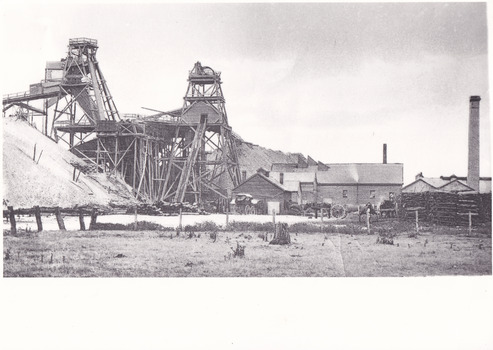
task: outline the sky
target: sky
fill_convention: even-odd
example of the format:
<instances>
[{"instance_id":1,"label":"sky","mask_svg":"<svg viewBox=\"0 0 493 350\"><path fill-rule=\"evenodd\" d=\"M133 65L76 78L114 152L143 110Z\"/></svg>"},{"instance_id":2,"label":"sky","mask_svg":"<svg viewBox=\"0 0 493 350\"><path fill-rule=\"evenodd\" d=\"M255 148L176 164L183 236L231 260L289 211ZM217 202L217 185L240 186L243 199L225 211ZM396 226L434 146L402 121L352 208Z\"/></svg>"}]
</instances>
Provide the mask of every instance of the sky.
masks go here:
<instances>
[{"instance_id":1,"label":"sky","mask_svg":"<svg viewBox=\"0 0 493 350\"><path fill-rule=\"evenodd\" d=\"M46 5L9 3L3 6L1 16L2 40L2 94L24 91L44 77L45 62L65 58L69 38L86 37L98 39L98 61L120 113L150 113L140 107L168 110L182 107L188 74L197 60L221 73L229 123L244 140L269 148L289 152L299 152L326 163L382 162L382 143L388 144L388 163L404 163L404 184L410 183L419 172L431 177L453 174L467 176L467 138L470 95L481 95L481 176L491 176L491 153L489 108L487 15L485 3L421 3L275 4L90 4Z\"/></svg>"}]
</instances>

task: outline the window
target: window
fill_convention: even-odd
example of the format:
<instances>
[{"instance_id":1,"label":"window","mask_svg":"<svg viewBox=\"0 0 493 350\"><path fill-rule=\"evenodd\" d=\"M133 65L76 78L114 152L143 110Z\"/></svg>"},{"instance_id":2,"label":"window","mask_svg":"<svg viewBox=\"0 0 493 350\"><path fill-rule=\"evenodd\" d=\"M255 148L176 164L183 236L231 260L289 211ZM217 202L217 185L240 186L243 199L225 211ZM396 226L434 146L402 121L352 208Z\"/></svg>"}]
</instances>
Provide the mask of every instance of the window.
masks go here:
<instances>
[{"instance_id":1,"label":"window","mask_svg":"<svg viewBox=\"0 0 493 350\"><path fill-rule=\"evenodd\" d=\"M347 198L347 190L343 190L342 193L343 198Z\"/></svg>"},{"instance_id":2,"label":"window","mask_svg":"<svg viewBox=\"0 0 493 350\"><path fill-rule=\"evenodd\" d=\"M370 190L370 199L374 199L375 197L375 190Z\"/></svg>"},{"instance_id":3,"label":"window","mask_svg":"<svg viewBox=\"0 0 493 350\"><path fill-rule=\"evenodd\" d=\"M279 181L282 185L284 182L284 173L280 173L279 177Z\"/></svg>"},{"instance_id":4,"label":"window","mask_svg":"<svg viewBox=\"0 0 493 350\"><path fill-rule=\"evenodd\" d=\"M245 181L246 179L246 172L244 169L242 172L242 181Z\"/></svg>"}]
</instances>

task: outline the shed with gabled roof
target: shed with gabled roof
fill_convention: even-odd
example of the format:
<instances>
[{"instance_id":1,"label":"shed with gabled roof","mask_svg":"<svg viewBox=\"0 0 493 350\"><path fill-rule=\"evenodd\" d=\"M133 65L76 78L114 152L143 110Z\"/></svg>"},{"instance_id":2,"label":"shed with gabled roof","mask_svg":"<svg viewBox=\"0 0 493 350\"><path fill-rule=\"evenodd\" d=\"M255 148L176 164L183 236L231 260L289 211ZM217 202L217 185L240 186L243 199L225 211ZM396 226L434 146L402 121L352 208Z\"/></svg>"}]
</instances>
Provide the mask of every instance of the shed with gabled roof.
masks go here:
<instances>
[{"instance_id":1,"label":"shed with gabled roof","mask_svg":"<svg viewBox=\"0 0 493 350\"><path fill-rule=\"evenodd\" d=\"M274 208L277 214L284 214L287 209L285 203L292 197L290 190L274 179L266 176L260 172L258 172L248 178L232 190L233 197L241 193L246 193L251 195L256 199L263 201L265 204L266 211L260 214L270 213Z\"/></svg>"}]
</instances>

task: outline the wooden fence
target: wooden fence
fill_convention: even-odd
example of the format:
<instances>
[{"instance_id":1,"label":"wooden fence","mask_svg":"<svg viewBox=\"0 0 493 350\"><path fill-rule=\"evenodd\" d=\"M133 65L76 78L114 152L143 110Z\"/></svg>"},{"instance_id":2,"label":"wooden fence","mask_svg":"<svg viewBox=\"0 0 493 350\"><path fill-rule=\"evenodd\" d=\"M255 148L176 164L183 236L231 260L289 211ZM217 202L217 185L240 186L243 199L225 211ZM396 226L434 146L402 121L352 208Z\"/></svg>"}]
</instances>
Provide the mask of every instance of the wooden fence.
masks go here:
<instances>
[{"instance_id":1,"label":"wooden fence","mask_svg":"<svg viewBox=\"0 0 493 350\"><path fill-rule=\"evenodd\" d=\"M26 208L19 209L15 209L11 206L7 206L8 209L3 211L4 218L7 218L10 223L10 231L13 235L17 234L16 220L15 215L35 215L37 226L37 232L43 231L42 218L41 214L54 214L56 218L59 229L63 231L66 230L62 214L77 216L79 216L80 230L85 230L84 215L90 215L91 219L89 230L96 223L98 212L98 208L63 208L57 207L51 208L35 206L36 207L25 209Z\"/></svg>"}]
</instances>

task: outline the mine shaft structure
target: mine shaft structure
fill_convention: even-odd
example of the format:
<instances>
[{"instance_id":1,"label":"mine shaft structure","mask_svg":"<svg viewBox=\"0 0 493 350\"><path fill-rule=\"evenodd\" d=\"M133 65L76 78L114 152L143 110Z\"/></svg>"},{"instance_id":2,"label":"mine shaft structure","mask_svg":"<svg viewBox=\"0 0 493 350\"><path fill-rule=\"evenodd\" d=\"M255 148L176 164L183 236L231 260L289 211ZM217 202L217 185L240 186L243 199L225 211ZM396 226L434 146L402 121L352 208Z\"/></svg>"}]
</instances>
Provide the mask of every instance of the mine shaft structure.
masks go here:
<instances>
[{"instance_id":1,"label":"mine shaft structure","mask_svg":"<svg viewBox=\"0 0 493 350\"><path fill-rule=\"evenodd\" d=\"M97 130L96 161L101 170L120 174L132 188L136 198L151 203L162 201L169 202L179 202L202 203L206 201L221 201L226 204L231 194L227 191L240 183L240 173L236 144L229 124L225 107L225 99L222 91L220 73L197 62L189 73L187 90L184 97L184 103L181 109L140 118L130 121L100 123Z\"/></svg>"},{"instance_id":2,"label":"mine shaft structure","mask_svg":"<svg viewBox=\"0 0 493 350\"><path fill-rule=\"evenodd\" d=\"M84 142L84 140L99 130L106 121L115 122L120 120L119 114L101 70L100 66L96 58L98 47L97 40L84 38L69 39L68 54L62 65L63 72L58 96L54 102L54 107L50 137L63 140L72 148ZM68 143L66 137L68 134Z\"/></svg>"},{"instance_id":3,"label":"mine shaft structure","mask_svg":"<svg viewBox=\"0 0 493 350\"><path fill-rule=\"evenodd\" d=\"M45 79L38 83L30 85L30 90L27 92L3 96L3 113L13 107L17 108L16 114L36 116L43 116L41 131L47 136L57 141L64 141L73 151L75 147L94 137L99 124L106 121L119 121L120 117L96 57L98 46L97 40L86 38L75 38L69 40L68 51L66 58L53 62L47 62L45 72ZM41 106L33 106L38 102L41 102Z\"/></svg>"},{"instance_id":4,"label":"mine shaft structure","mask_svg":"<svg viewBox=\"0 0 493 350\"><path fill-rule=\"evenodd\" d=\"M187 90L185 94L183 107L177 110L161 113L129 122L125 121L116 124L104 123L106 130L99 129L96 152L98 164L107 171L119 172L132 187L136 198L152 203L159 201L201 203L205 201L221 201L225 204L231 194L227 191L239 184L240 176L236 146L225 108L225 100L221 87L220 73L197 62L189 73Z\"/></svg>"},{"instance_id":5,"label":"mine shaft structure","mask_svg":"<svg viewBox=\"0 0 493 350\"><path fill-rule=\"evenodd\" d=\"M240 174L236 144L227 117L220 73L197 62L189 73L188 84L182 108L145 117L124 115L121 119L96 57L98 46L97 40L86 38L69 39L67 58L53 62L47 62L44 81L31 85L28 92L8 95L3 97L3 113L16 107L22 116L42 117L41 132L57 142L61 141L73 153L87 162L83 172L103 173L122 178L132 189L134 195L137 199L150 203L161 201L202 203L209 200L220 201L226 206L232 188L239 184ZM33 103L42 104L36 107Z\"/></svg>"},{"instance_id":6,"label":"mine shaft structure","mask_svg":"<svg viewBox=\"0 0 493 350\"><path fill-rule=\"evenodd\" d=\"M177 121L175 134L172 140L171 151L168 157L164 159L167 164L167 169L163 189L163 200L171 199L175 202L191 201L199 203L206 199L210 199L216 196L228 198L227 188L231 188L239 184L240 178L240 172L236 147L228 121L225 105L225 100L221 86L221 74L206 66L202 66L198 61L189 73L188 84L180 117Z\"/></svg>"}]
</instances>

